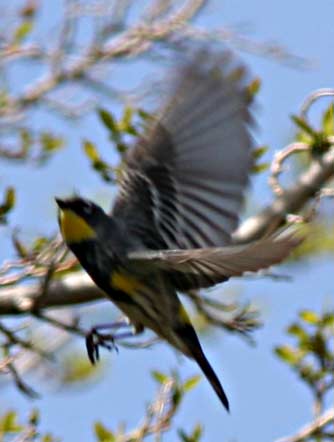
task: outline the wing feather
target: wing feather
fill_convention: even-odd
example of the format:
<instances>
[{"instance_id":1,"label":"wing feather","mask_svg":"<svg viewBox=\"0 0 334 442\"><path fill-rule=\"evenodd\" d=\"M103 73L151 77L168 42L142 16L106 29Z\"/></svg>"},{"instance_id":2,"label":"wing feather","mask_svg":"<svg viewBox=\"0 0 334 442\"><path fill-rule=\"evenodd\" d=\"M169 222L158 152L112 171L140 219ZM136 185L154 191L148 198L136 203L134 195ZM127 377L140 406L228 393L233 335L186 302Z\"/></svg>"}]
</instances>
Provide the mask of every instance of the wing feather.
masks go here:
<instances>
[{"instance_id":1,"label":"wing feather","mask_svg":"<svg viewBox=\"0 0 334 442\"><path fill-rule=\"evenodd\" d=\"M252 141L250 133L249 101L245 89L246 74L244 69L235 69L235 60L228 52L218 53L212 50L196 50L188 59L177 67L172 78L169 97L152 122L145 135L126 155L124 163L124 177L121 181L121 190L112 210L112 216L125 222L129 227L129 233L137 238L138 248L188 249L224 246L230 242L232 233L236 228L251 165L251 153Z\"/></svg>"},{"instance_id":2,"label":"wing feather","mask_svg":"<svg viewBox=\"0 0 334 442\"><path fill-rule=\"evenodd\" d=\"M226 280L233 276L240 276L247 272L255 272L269 267L280 262L288 256L293 249L304 240L296 231L292 229L246 245L187 250L169 250L153 251L131 252L128 257L132 265L141 270L156 268L167 273L177 289L183 291L208 287Z\"/></svg>"}]
</instances>

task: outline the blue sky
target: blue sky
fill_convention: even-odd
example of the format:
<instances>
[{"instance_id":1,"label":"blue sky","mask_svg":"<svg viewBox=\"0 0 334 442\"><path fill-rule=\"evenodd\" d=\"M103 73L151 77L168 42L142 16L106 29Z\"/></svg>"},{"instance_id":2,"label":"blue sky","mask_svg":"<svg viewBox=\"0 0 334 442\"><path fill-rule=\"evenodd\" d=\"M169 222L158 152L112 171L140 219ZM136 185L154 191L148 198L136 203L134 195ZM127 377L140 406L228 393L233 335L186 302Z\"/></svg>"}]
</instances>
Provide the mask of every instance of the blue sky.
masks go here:
<instances>
[{"instance_id":1,"label":"blue sky","mask_svg":"<svg viewBox=\"0 0 334 442\"><path fill-rule=\"evenodd\" d=\"M285 340L284 330L301 308L313 308L319 311L330 304L333 308L331 275L332 261L325 257L318 257L302 265L282 266L277 270L293 275L293 282L274 282L267 280L235 280L220 288L228 293L232 290L240 291L243 300L250 299L261 308L264 327L255 333L257 347L250 347L237 337L217 331L201 338L206 353L229 394L232 412L230 416L225 413L205 379L188 395L175 422L174 428L182 427L189 431L198 420L204 425L204 441L229 440L266 442L293 432L311 418L311 402L308 390L297 381L294 374L273 355L272 348ZM254 74L261 77L263 83L259 94L258 119L259 126L258 143L271 146L268 160L273 152L289 142L293 129L289 115L296 113L307 94L317 88L333 86L334 29L333 25L334 3L330 1L306 2L302 0L273 2L258 0L247 2L239 0L217 1L212 1L197 22L211 29L223 26L244 27L246 23L251 30L249 38L264 42L275 41L292 52L313 62L313 68L308 70L294 69L271 60L243 52L238 52ZM162 342L149 350L121 350L118 355L105 354L109 369L103 380L84 389L72 389L56 392L45 389L42 398L33 404L10 387L1 392L0 409L15 408L26 414L32 405L39 407L42 413L42 428L50 430L67 442L74 440L92 441L92 421L100 420L113 429L120 422L126 422L130 429L143 415L145 405L152 397L156 387L149 373L153 369L168 371L178 366L183 376L196 374L200 371L192 362L179 357ZM71 193L75 188L87 196L97 199L108 208L113 191L92 173L81 151L81 139L90 138L95 140L105 155L110 155L106 134L95 115L85 118L84 124L72 124L40 112L35 118L35 126L53 125L59 132L66 131L70 140L68 148L56 156L47 167L41 169L17 167L0 163L0 183L13 184L18 188L18 206L11 217L11 223L22 225L25 237L57 231L56 214L53 199L53 195ZM263 204L270 201L271 194L266 185L267 176L263 174L252 182L252 188ZM59 2L44 2L43 28L54 27L53 19L59 12ZM0 234L2 260L9 254L9 229L3 228ZM138 81L138 69L131 71L131 66L119 75L120 81L128 83ZM27 77L34 73L21 68L14 73L16 81L27 81ZM164 440L177 441L177 436L173 430Z\"/></svg>"}]
</instances>

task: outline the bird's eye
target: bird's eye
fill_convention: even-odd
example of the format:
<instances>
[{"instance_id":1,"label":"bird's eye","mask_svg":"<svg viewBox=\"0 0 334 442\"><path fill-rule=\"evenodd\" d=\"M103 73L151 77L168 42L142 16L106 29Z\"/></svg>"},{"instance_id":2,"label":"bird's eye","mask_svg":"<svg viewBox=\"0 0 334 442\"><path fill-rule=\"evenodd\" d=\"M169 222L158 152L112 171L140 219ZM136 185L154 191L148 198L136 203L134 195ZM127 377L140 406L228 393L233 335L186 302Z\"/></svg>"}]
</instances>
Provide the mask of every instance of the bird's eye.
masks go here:
<instances>
[{"instance_id":1,"label":"bird's eye","mask_svg":"<svg viewBox=\"0 0 334 442\"><path fill-rule=\"evenodd\" d=\"M85 214L88 215L92 214L92 212L93 208L91 204L85 204L82 209Z\"/></svg>"}]
</instances>

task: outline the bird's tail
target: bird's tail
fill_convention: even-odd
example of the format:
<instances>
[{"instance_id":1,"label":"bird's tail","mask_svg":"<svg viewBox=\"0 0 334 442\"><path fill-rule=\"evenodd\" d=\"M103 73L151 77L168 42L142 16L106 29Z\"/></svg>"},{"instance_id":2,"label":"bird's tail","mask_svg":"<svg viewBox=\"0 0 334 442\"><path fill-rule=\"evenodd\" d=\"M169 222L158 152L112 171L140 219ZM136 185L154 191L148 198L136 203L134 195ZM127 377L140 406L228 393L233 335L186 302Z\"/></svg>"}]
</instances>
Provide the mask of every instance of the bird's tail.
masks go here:
<instances>
[{"instance_id":1,"label":"bird's tail","mask_svg":"<svg viewBox=\"0 0 334 442\"><path fill-rule=\"evenodd\" d=\"M198 347L194 353L193 357L196 361L202 370L207 379L210 383L222 403L228 412L229 410L229 402L227 398L226 394L216 374L210 364L201 348L202 347Z\"/></svg>"},{"instance_id":2,"label":"bird's tail","mask_svg":"<svg viewBox=\"0 0 334 442\"><path fill-rule=\"evenodd\" d=\"M218 396L227 411L229 411L229 402L222 386L216 374L207 359L203 351L196 333L184 309L182 307L182 312L183 320L174 331L174 335L171 340L171 336L165 336L165 338L186 355L196 361Z\"/></svg>"},{"instance_id":3,"label":"bird's tail","mask_svg":"<svg viewBox=\"0 0 334 442\"><path fill-rule=\"evenodd\" d=\"M205 356L195 330L185 309L180 301L174 288L170 286L167 279L157 277L141 290L142 299L146 301L151 299L151 304L157 304L156 292L163 294L159 297L159 310L160 320L153 320L149 323L145 324L145 318L142 319L143 324L152 329L161 337L169 342L169 343L188 357L195 360L212 386L225 408L229 411L229 402L222 386L217 376ZM152 319L155 312L150 313Z\"/></svg>"}]
</instances>

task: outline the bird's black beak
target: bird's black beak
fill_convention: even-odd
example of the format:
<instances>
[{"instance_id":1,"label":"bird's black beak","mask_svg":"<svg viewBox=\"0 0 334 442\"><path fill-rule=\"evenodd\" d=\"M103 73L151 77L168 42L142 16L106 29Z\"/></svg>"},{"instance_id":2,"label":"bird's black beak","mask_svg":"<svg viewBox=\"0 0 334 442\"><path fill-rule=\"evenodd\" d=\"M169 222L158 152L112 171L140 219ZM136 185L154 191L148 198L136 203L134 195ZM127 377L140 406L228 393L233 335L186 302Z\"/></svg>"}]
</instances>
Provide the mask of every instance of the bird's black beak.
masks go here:
<instances>
[{"instance_id":1,"label":"bird's black beak","mask_svg":"<svg viewBox=\"0 0 334 442\"><path fill-rule=\"evenodd\" d=\"M55 200L57 204L60 209L66 209L68 205L66 201L56 197Z\"/></svg>"}]
</instances>

